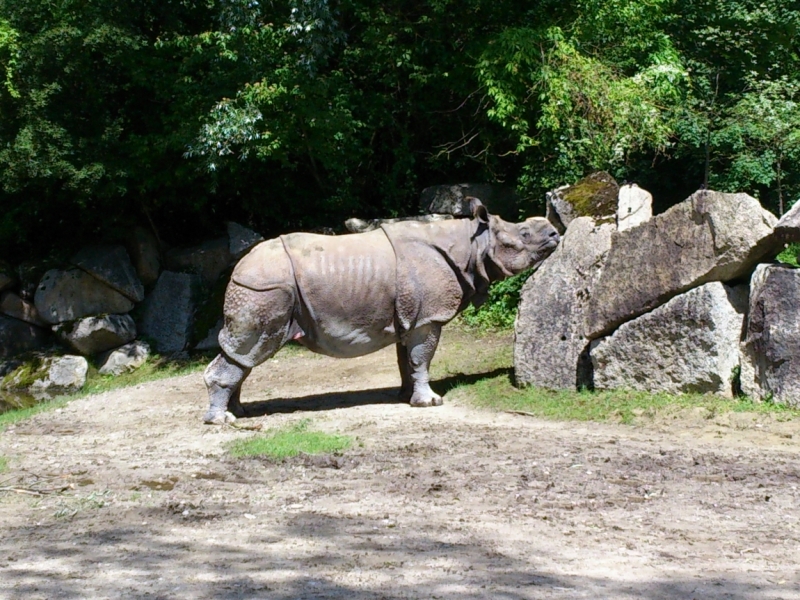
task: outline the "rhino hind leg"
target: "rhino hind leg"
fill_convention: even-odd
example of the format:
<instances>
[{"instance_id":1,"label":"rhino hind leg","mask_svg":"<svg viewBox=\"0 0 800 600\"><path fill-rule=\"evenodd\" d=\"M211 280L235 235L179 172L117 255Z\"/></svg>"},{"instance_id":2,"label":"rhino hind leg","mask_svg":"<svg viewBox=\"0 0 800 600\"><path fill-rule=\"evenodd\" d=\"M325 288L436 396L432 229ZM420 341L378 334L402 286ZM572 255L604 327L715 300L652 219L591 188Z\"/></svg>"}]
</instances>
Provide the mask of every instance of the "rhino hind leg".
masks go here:
<instances>
[{"instance_id":1,"label":"rhino hind leg","mask_svg":"<svg viewBox=\"0 0 800 600\"><path fill-rule=\"evenodd\" d=\"M209 364L204 373L204 381L208 390L210 404L208 410L203 419L206 424L221 424L234 421L237 416L244 416L239 399L242 383L251 370L236 363L224 354L220 354Z\"/></svg>"},{"instance_id":2,"label":"rhino hind leg","mask_svg":"<svg viewBox=\"0 0 800 600\"><path fill-rule=\"evenodd\" d=\"M406 365L407 377L405 376L403 366L400 366L401 375L404 379L404 388L407 380L411 387L410 404L417 407L439 406L443 402L441 397L430 388L429 366L437 348L441 331L441 325L435 324L430 324L409 332L403 342L407 359ZM398 348L398 359L401 353Z\"/></svg>"},{"instance_id":3,"label":"rhino hind leg","mask_svg":"<svg viewBox=\"0 0 800 600\"><path fill-rule=\"evenodd\" d=\"M413 393L413 382L410 371L408 349L403 343L398 342L396 345L397 357L401 378L401 386L398 395L402 400L410 400Z\"/></svg>"},{"instance_id":4,"label":"rhino hind leg","mask_svg":"<svg viewBox=\"0 0 800 600\"><path fill-rule=\"evenodd\" d=\"M206 424L218 424L234 421L236 417L245 416L246 412L240 401L242 384L253 368L270 358L294 335L303 333L293 324L294 292L287 286L261 291L250 290L241 286L230 285L226 294L225 315L225 324L219 336L222 351L206 369L204 377L209 396L209 408L203 419Z\"/></svg>"}]
</instances>

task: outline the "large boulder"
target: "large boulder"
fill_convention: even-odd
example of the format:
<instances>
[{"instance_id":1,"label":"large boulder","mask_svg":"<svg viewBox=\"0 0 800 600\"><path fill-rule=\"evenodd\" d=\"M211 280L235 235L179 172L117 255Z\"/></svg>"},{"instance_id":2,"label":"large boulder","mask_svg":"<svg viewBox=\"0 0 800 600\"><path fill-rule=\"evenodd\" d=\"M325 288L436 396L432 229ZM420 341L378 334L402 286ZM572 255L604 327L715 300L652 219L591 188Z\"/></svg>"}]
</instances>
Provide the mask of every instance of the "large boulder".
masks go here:
<instances>
[{"instance_id":1,"label":"large boulder","mask_svg":"<svg viewBox=\"0 0 800 600\"><path fill-rule=\"evenodd\" d=\"M80 354L90 356L121 346L130 342L136 337L136 328L133 318L128 315L116 315L112 314L86 317L72 322L62 323L54 326L53 331L63 342Z\"/></svg>"},{"instance_id":2,"label":"large boulder","mask_svg":"<svg viewBox=\"0 0 800 600\"><path fill-rule=\"evenodd\" d=\"M208 241L198 246L187 248L178 248L170 250L165 256L165 264L167 269L177 272L191 273L199 275L204 285L211 286L230 265L233 259L230 251L228 237Z\"/></svg>"},{"instance_id":3,"label":"large boulder","mask_svg":"<svg viewBox=\"0 0 800 600\"><path fill-rule=\"evenodd\" d=\"M592 340L612 332L621 324L658 307L677 295L702 284L714 281L730 281L748 274L761 259L777 252L778 244L772 233L777 219L753 198L745 194L728 194L704 190L694 194L685 201L635 228L614 234L607 260L585 311L585 334Z\"/></svg>"},{"instance_id":4,"label":"large boulder","mask_svg":"<svg viewBox=\"0 0 800 600\"><path fill-rule=\"evenodd\" d=\"M571 221L576 218L584 216L593 217L597 222L608 221L613 221L617 212L618 195L620 190L619 186L612 176L605 172L596 172L580 180L573 185L564 186L551 191L546 194L546 217L562 235Z\"/></svg>"},{"instance_id":5,"label":"large boulder","mask_svg":"<svg viewBox=\"0 0 800 600\"><path fill-rule=\"evenodd\" d=\"M118 376L124 373L133 371L145 364L150 354L150 350L149 345L145 342L140 340L136 340L132 342L108 352L101 356L98 361L100 365L98 370L100 374Z\"/></svg>"},{"instance_id":6,"label":"large boulder","mask_svg":"<svg viewBox=\"0 0 800 600\"><path fill-rule=\"evenodd\" d=\"M39 327L47 327L48 325L39 315L35 305L31 302L22 298L13 292L2 292L0 295L0 313Z\"/></svg>"},{"instance_id":7,"label":"large boulder","mask_svg":"<svg viewBox=\"0 0 800 600\"><path fill-rule=\"evenodd\" d=\"M691 290L674 298L652 311L620 326L612 335L592 342L590 352L593 369L594 388L598 390L617 389L632 389L652 392L685 393L711 393L732 397L734 393L735 369L739 364L739 343L748 296L746 284L731 288L719 282L712 282Z\"/></svg>"},{"instance_id":8,"label":"large boulder","mask_svg":"<svg viewBox=\"0 0 800 600\"><path fill-rule=\"evenodd\" d=\"M619 191L617 211L617 229L620 231L630 229L650 220L652 217L652 196L648 191L641 188L634 184L622 185Z\"/></svg>"},{"instance_id":9,"label":"large boulder","mask_svg":"<svg viewBox=\"0 0 800 600\"><path fill-rule=\"evenodd\" d=\"M72 264L80 268L101 281L124 296L135 302L141 302L144 298L144 288L124 247L120 245L112 246L95 246L84 248L72 258Z\"/></svg>"},{"instance_id":10,"label":"large boulder","mask_svg":"<svg viewBox=\"0 0 800 600\"><path fill-rule=\"evenodd\" d=\"M798 201L781 217L775 227L775 234L782 242L796 242L800 241L800 201Z\"/></svg>"},{"instance_id":11,"label":"large boulder","mask_svg":"<svg viewBox=\"0 0 800 600\"><path fill-rule=\"evenodd\" d=\"M521 290L521 300L515 325L516 334L514 352L515 379L518 384L554 389L573 389L590 385L587 348L589 341L583 334L583 310L592 293L592 287L603 265L614 229L613 222L597 225L591 217L580 217L571 221L560 244L553 253L527 281Z\"/></svg>"},{"instance_id":12,"label":"large boulder","mask_svg":"<svg viewBox=\"0 0 800 600\"><path fill-rule=\"evenodd\" d=\"M800 407L800 319L797 314L800 303L800 270L781 265L769 265L763 264L758 266L751 280L751 289L745 339L742 344L742 360L741 377L742 391L756 400L770 399L778 403Z\"/></svg>"},{"instance_id":13,"label":"large boulder","mask_svg":"<svg viewBox=\"0 0 800 600\"><path fill-rule=\"evenodd\" d=\"M239 259L254 246L264 240L262 236L254 231L234 222L228 222L227 227L229 243L229 253L235 259Z\"/></svg>"},{"instance_id":14,"label":"large boulder","mask_svg":"<svg viewBox=\"0 0 800 600\"><path fill-rule=\"evenodd\" d=\"M49 330L38 327L29 323L2 315L0 315L0 360L9 358L25 352L41 350L48 344L50 334Z\"/></svg>"},{"instance_id":15,"label":"large boulder","mask_svg":"<svg viewBox=\"0 0 800 600\"><path fill-rule=\"evenodd\" d=\"M51 397L57 394L72 393L81 389L85 383L88 370L88 362L84 357L67 355L52 357L38 358L30 362L25 362L4 376L0 382L0 389L24 391L38 397Z\"/></svg>"},{"instance_id":16,"label":"large boulder","mask_svg":"<svg viewBox=\"0 0 800 600\"><path fill-rule=\"evenodd\" d=\"M161 266L159 244L155 236L149 230L136 226L125 239L125 246L131 261L141 282L146 286L154 284L158 278Z\"/></svg>"},{"instance_id":17,"label":"large boulder","mask_svg":"<svg viewBox=\"0 0 800 600\"><path fill-rule=\"evenodd\" d=\"M175 353L186 349L190 341L194 314L197 302L197 292L199 281L196 275L163 271L153 290L143 304L143 310L138 324L140 335L151 340L155 351L161 353Z\"/></svg>"},{"instance_id":18,"label":"large boulder","mask_svg":"<svg viewBox=\"0 0 800 600\"><path fill-rule=\"evenodd\" d=\"M52 324L79 319L87 316L106 313L121 314L129 312L135 306L131 300L82 270L75 268L67 270L52 269L45 274L36 290L34 302L41 318Z\"/></svg>"},{"instance_id":19,"label":"large boulder","mask_svg":"<svg viewBox=\"0 0 800 600\"><path fill-rule=\"evenodd\" d=\"M420 207L422 212L428 214L445 214L457 217L471 217L472 213L467 198L472 197L478 198L486 206L490 213L495 214L507 220L518 221L519 198L516 192L512 187L495 184L487 184L463 183L452 185L437 185L423 189L420 200Z\"/></svg>"}]
</instances>

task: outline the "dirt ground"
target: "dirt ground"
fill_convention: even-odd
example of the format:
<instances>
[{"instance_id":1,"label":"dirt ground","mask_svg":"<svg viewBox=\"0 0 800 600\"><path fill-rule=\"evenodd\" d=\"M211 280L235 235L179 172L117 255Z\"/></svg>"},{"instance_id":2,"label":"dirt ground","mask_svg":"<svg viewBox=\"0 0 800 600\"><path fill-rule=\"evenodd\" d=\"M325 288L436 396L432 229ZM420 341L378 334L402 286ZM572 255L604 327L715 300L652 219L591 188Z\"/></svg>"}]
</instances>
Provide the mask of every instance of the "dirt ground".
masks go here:
<instances>
[{"instance_id":1,"label":"dirt ground","mask_svg":"<svg viewBox=\"0 0 800 600\"><path fill-rule=\"evenodd\" d=\"M8 457L9 469L0 479L0 598L229 598L312 599L488 598L753 599L800 599L800 422L743 414L712 417L700 410L635 426L553 422L471 408L455 389L440 408L417 409L398 403L393 348L363 358L339 361L294 350L255 370L242 392L258 416L238 422L271 427L310 418L312 428L350 435L357 443L340 457L299 458L276 464L262 459L231 459L225 445L254 431L201 425L207 399L200 373L79 399L56 411L42 414L0 433L0 456ZM474 343L463 331L447 331L436 360L438 390L446 390L458 372L482 374L509 338L487 338Z\"/></svg>"}]
</instances>

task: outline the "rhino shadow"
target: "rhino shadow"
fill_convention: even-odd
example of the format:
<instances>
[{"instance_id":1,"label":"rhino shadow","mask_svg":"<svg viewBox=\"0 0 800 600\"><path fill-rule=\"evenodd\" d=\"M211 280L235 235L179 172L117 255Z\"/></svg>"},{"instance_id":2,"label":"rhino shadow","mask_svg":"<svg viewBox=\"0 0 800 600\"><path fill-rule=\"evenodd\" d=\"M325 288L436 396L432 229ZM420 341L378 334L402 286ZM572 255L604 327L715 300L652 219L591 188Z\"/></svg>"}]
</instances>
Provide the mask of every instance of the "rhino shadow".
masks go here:
<instances>
[{"instance_id":1,"label":"rhino shadow","mask_svg":"<svg viewBox=\"0 0 800 600\"><path fill-rule=\"evenodd\" d=\"M243 418L266 416L273 414L287 414L301 411L310 412L323 411L369 405L392 404L405 404L409 403L398 396L399 386L376 389L332 392L292 398L280 398L251 402L242 402L242 407L245 412ZM483 379L503 376L512 377L513 368L499 368L488 372L472 374L457 374L443 378L431 383L432 389L443 396L456 386L473 384Z\"/></svg>"}]
</instances>

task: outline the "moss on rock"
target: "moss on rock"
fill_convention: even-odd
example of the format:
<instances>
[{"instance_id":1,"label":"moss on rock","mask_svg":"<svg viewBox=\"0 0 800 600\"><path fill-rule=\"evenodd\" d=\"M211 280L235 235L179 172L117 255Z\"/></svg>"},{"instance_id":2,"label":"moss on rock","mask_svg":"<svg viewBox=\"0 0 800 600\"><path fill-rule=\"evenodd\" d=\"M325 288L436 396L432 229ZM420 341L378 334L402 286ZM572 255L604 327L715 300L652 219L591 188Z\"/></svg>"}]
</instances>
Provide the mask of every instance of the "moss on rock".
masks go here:
<instances>
[{"instance_id":1,"label":"moss on rock","mask_svg":"<svg viewBox=\"0 0 800 600\"><path fill-rule=\"evenodd\" d=\"M616 215L619 190L619 186L611 175L601 171L592 174L580 180L573 185L565 189L561 193L562 198L572 206L576 216L588 216L600 220L607 218L612 218Z\"/></svg>"},{"instance_id":2,"label":"moss on rock","mask_svg":"<svg viewBox=\"0 0 800 600\"><path fill-rule=\"evenodd\" d=\"M38 355L34 355L27 358L12 370L5 375L0 381L0 389L7 390L27 390L37 381L44 379L47 375L47 369L44 358Z\"/></svg>"}]
</instances>

